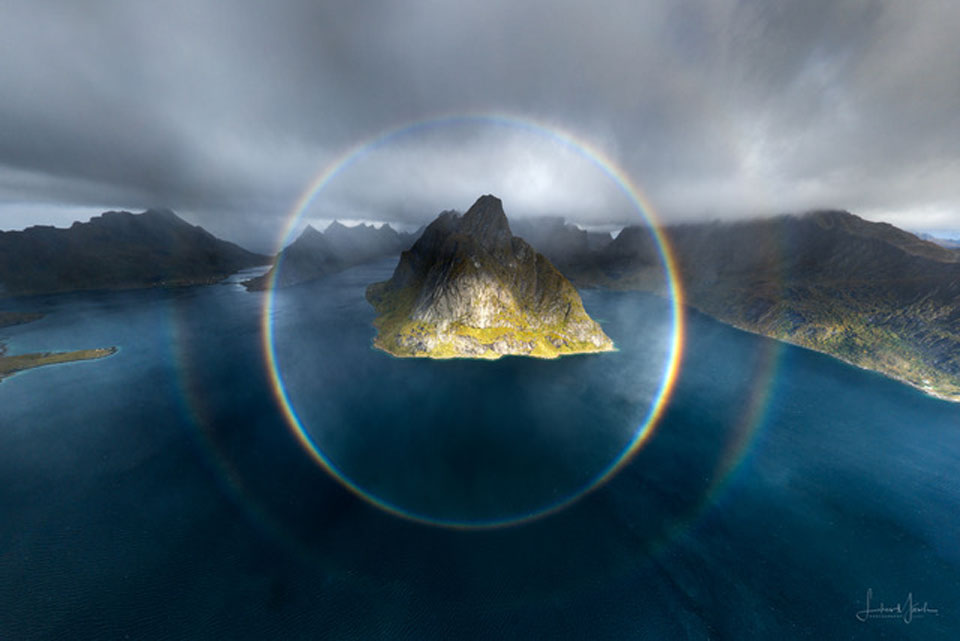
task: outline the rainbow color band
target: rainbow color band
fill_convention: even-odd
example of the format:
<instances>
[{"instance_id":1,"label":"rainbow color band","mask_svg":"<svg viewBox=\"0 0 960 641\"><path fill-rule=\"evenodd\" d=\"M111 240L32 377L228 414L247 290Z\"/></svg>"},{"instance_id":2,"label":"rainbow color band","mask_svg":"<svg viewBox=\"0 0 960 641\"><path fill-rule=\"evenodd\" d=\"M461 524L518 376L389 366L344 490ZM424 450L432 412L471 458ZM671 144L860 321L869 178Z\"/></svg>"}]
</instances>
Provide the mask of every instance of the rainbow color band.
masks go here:
<instances>
[{"instance_id":1,"label":"rainbow color band","mask_svg":"<svg viewBox=\"0 0 960 641\"><path fill-rule=\"evenodd\" d=\"M324 187L358 160L371 152L412 133L440 127L460 125L482 125L506 127L522 130L548 138L585 158L615 182L649 226L656 242L666 276L667 290L670 296L673 328L669 354L659 388L644 419L621 454L580 490L531 513L494 521L447 521L413 513L370 494L346 476L326 456L304 427L289 398L278 366L274 343L272 316L277 269L268 284L263 303L261 322L262 345L273 394L294 436L310 456L324 469L357 496L391 514L423 524L465 529L492 528L525 523L563 509L612 478L649 439L670 397L682 360L684 328L683 294L672 252L648 201L622 170L598 149L566 132L517 117L501 115L477 114L449 116L418 121L391 129L352 147L342 154L310 184L295 204L277 248L278 253L287 244L307 209Z\"/></svg>"}]
</instances>

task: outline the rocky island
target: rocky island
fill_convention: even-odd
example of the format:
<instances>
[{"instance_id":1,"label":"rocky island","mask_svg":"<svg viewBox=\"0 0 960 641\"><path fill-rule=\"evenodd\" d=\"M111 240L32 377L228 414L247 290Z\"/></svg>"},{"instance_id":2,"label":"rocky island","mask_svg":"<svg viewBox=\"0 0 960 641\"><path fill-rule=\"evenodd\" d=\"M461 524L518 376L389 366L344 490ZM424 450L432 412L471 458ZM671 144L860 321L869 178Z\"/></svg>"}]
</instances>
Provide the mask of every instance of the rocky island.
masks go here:
<instances>
[{"instance_id":1,"label":"rocky island","mask_svg":"<svg viewBox=\"0 0 960 641\"><path fill-rule=\"evenodd\" d=\"M462 358L495 359L505 355L523 355L551 359L562 355L615 350L612 341L586 312L576 289L549 261L511 231L500 200L492 195L481 196L463 216L448 210L431 223L410 250L404 251L390 280L370 285L365 296L377 311L375 347L399 357Z\"/></svg>"}]
</instances>

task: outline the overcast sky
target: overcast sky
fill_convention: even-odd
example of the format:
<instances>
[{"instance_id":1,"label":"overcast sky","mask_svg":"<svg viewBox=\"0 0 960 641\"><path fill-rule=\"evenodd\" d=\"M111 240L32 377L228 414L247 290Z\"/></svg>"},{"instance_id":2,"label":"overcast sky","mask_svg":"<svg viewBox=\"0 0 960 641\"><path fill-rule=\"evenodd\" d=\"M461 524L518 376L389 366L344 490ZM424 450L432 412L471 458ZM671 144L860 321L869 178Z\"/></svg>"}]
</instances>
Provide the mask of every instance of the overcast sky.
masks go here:
<instances>
[{"instance_id":1,"label":"overcast sky","mask_svg":"<svg viewBox=\"0 0 960 641\"><path fill-rule=\"evenodd\" d=\"M63 225L107 209L165 206L223 236L262 250L270 247L295 203L313 179L355 145L407 123L453 114L506 114L560 131L601 151L641 189L664 221L751 216L834 206L913 229L960 231L960 2L662 0L610 2L560 1L247 2L3 1L0 8L0 230L37 223ZM535 128L477 120L442 123L396 135L343 169L317 198L309 215L418 224L449 208L464 209L483 192L501 195L508 214L559 214L587 223L622 222L634 214L614 183L582 155Z\"/></svg>"}]
</instances>

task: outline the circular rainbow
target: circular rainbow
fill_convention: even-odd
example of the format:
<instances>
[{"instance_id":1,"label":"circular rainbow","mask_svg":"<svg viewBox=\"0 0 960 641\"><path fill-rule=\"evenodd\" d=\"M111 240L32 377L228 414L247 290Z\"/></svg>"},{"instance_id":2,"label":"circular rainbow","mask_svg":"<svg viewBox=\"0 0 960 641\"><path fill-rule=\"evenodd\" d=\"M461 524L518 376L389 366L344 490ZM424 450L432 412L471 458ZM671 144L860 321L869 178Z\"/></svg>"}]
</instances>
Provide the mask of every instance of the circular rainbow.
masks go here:
<instances>
[{"instance_id":1,"label":"circular rainbow","mask_svg":"<svg viewBox=\"0 0 960 641\"><path fill-rule=\"evenodd\" d=\"M488 125L523 130L549 139L580 155L611 178L647 223L656 242L666 277L667 291L671 300L672 328L669 351L660 386L642 423L637 427L631 440L616 459L603 469L583 488L536 511L498 520L458 521L445 520L411 512L371 494L344 475L324 453L305 428L292 404L285 387L276 356L272 318L276 274L275 268L267 286L262 305L261 326L262 347L273 394L292 433L307 453L324 469L358 497L393 515L424 524L465 529L493 528L524 523L557 512L603 484L616 474L649 439L670 397L682 360L684 328L683 293L672 251L648 200L626 174L606 155L588 142L560 129L513 116L483 114L447 116L417 121L392 128L347 149L311 182L294 205L277 246L277 254L287 244L309 206L330 182L366 155L405 136L421 131L455 125Z\"/></svg>"}]
</instances>

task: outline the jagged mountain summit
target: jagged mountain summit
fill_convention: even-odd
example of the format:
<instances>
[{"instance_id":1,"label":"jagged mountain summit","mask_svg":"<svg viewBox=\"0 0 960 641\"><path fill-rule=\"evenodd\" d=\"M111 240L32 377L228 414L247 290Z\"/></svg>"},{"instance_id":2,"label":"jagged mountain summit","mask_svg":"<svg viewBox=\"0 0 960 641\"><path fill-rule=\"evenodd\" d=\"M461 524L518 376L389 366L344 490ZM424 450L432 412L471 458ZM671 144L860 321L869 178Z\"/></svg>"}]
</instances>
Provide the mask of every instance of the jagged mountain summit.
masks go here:
<instances>
[{"instance_id":1,"label":"jagged mountain summit","mask_svg":"<svg viewBox=\"0 0 960 641\"><path fill-rule=\"evenodd\" d=\"M396 356L445 358L466 357L494 359L504 355L524 355L547 358L576 353L613 351L613 342L588 315L574 286L542 255L520 238L513 236L500 200L490 194L480 197L464 215L446 211L431 223L410 250L403 252L391 280L369 285L366 296L378 313L376 347Z\"/></svg>"},{"instance_id":2,"label":"jagged mountain summit","mask_svg":"<svg viewBox=\"0 0 960 641\"><path fill-rule=\"evenodd\" d=\"M85 223L77 222L65 229L43 226L34 226L22 231L0 232L0 295L16 296L100 289L116 289L212 283L218 281L239 270L268 263L269 257L252 253L232 243L217 238L199 226L192 225L167 209L152 209L139 214L122 211L109 211Z\"/></svg>"},{"instance_id":3,"label":"jagged mountain summit","mask_svg":"<svg viewBox=\"0 0 960 641\"><path fill-rule=\"evenodd\" d=\"M244 282L248 290L256 291L265 289L275 277L274 287L286 287L318 279L354 266L389 256L394 256L413 243L413 235L398 232L387 224L377 227L367 224L347 226L335 220L322 233L309 224L297 239L280 253L271 268L266 274Z\"/></svg>"}]
</instances>

